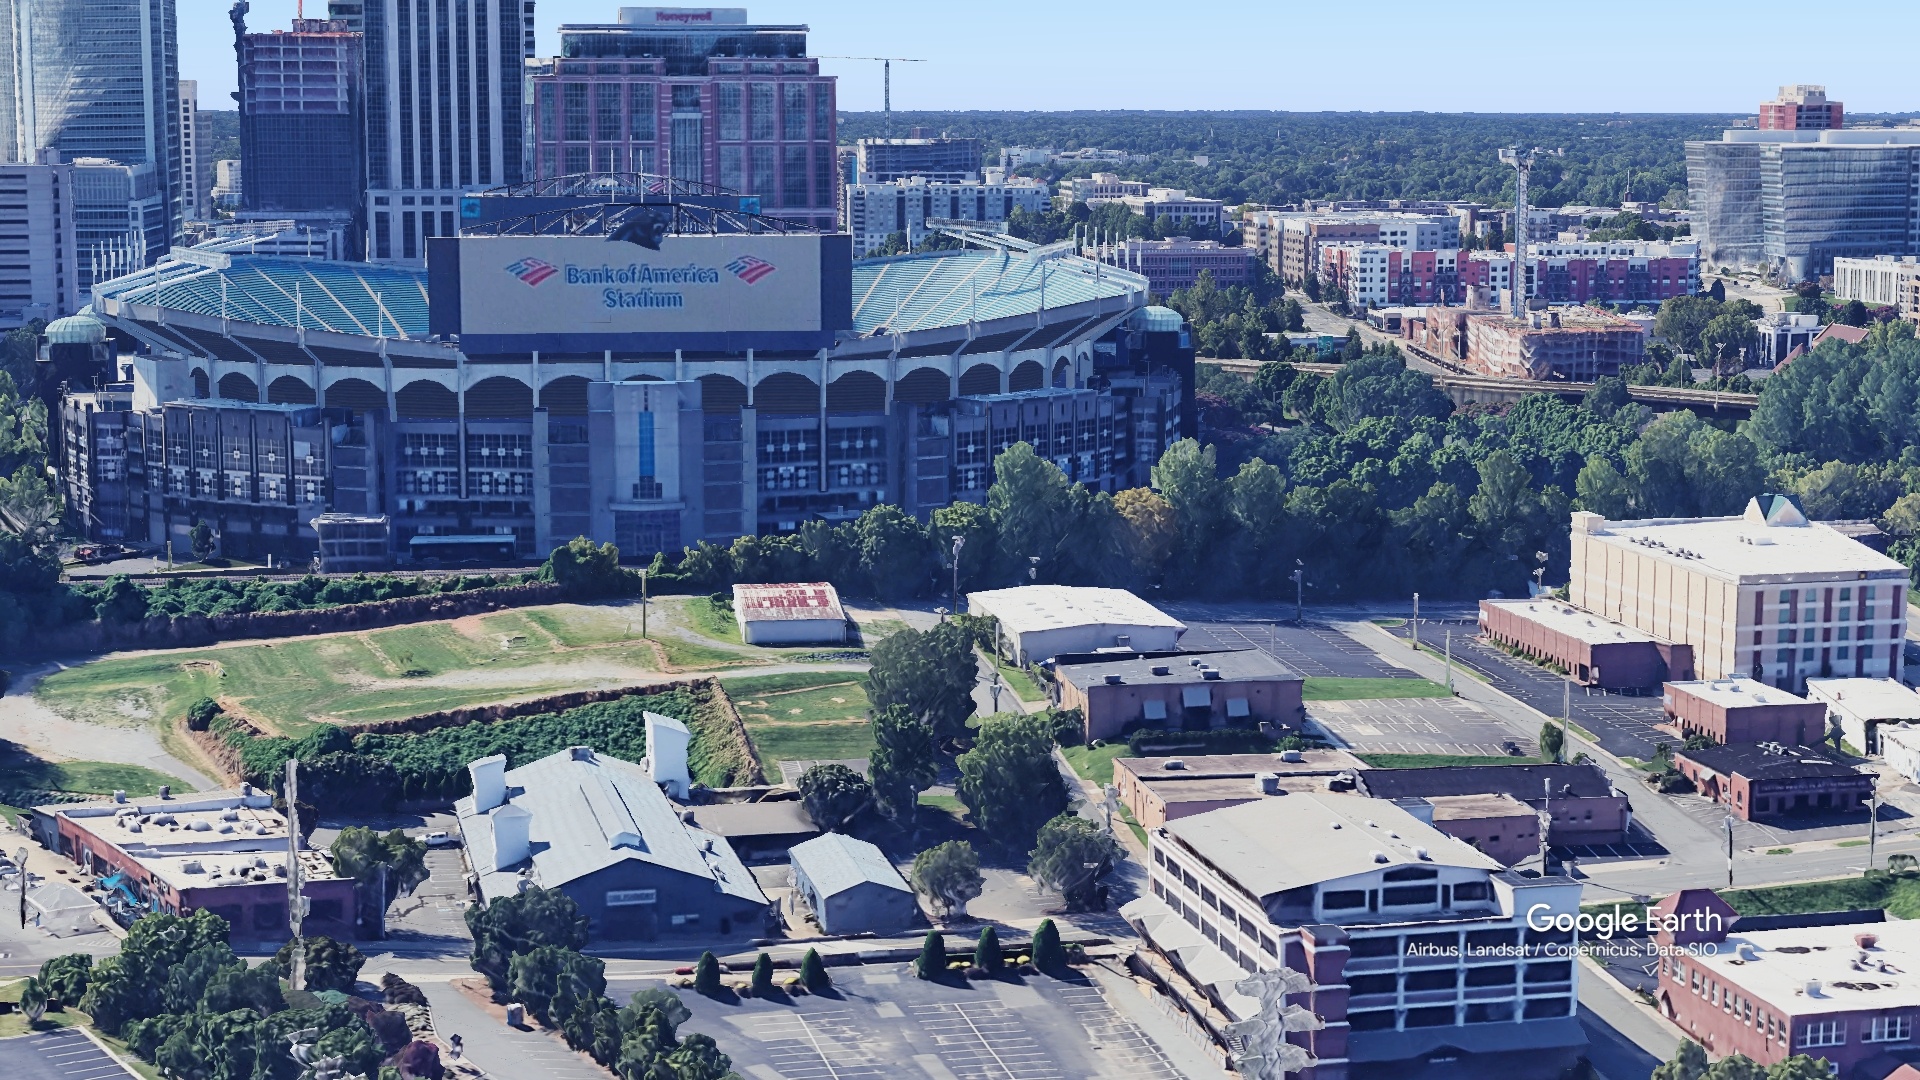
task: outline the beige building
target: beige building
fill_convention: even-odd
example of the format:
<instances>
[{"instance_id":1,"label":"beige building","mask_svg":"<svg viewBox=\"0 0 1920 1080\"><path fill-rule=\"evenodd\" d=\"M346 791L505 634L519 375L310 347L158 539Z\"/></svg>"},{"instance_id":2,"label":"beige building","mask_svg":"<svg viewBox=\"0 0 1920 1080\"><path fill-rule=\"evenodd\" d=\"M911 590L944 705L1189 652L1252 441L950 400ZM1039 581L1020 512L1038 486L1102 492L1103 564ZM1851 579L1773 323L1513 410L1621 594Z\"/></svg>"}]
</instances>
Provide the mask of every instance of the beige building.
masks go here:
<instances>
[{"instance_id":1,"label":"beige building","mask_svg":"<svg viewBox=\"0 0 1920 1080\"><path fill-rule=\"evenodd\" d=\"M1883 255L1869 258L1835 258L1834 263L1834 291L1838 299L1845 301L1859 300L1866 305L1896 307L1903 318L1920 318L1920 257Z\"/></svg>"},{"instance_id":2,"label":"beige building","mask_svg":"<svg viewBox=\"0 0 1920 1080\"><path fill-rule=\"evenodd\" d=\"M1906 617L1907 567L1824 524L1812 522L1785 495L1760 495L1740 517L1611 522L1595 513L1572 514L1570 597L1572 604L1662 639L1692 645L1697 679L1744 677L1800 693L1808 678L1843 676L1899 678Z\"/></svg>"}]
</instances>

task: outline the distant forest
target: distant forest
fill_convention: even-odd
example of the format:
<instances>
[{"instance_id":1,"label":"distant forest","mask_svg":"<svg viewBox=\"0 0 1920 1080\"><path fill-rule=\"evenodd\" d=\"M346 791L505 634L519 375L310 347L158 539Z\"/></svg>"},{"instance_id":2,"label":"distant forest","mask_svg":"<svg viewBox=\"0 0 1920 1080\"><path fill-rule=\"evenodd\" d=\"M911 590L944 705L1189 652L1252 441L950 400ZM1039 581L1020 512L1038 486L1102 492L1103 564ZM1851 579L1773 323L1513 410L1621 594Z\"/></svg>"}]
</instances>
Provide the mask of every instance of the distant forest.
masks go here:
<instances>
[{"instance_id":1,"label":"distant forest","mask_svg":"<svg viewBox=\"0 0 1920 1080\"><path fill-rule=\"evenodd\" d=\"M208 124L207 136L212 155L211 160L240 159L240 147L238 113L235 109L218 110L202 108L200 112Z\"/></svg>"},{"instance_id":2,"label":"distant forest","mask_svg":"<svg viewBox=\"0 0 1920 1080\"><path fill-rule=\"evenodd\" d=\"M1533 206L1616 205L1627 198L1685 206L1685 140L1717 137L1736 117L1712 114L1535 114L1156 112L895 112L891 126L898 137L917 125L944 134L982 138L992 164L1001 146L1095 147L1148 155L1151 160L1114 169L1126 176L1234 203L1282 204L1322 198L1369 199L1412 198L1459 199L1512 205L1513 173L1496 158L1500 146L1539 146L1566 152L1536 168L1528 193ZM842 143L883 134L881 113L842 113L839 132ZM1093 165L1051 170L1048 179L1088 174Z\"/></svg>"}]
</instances>

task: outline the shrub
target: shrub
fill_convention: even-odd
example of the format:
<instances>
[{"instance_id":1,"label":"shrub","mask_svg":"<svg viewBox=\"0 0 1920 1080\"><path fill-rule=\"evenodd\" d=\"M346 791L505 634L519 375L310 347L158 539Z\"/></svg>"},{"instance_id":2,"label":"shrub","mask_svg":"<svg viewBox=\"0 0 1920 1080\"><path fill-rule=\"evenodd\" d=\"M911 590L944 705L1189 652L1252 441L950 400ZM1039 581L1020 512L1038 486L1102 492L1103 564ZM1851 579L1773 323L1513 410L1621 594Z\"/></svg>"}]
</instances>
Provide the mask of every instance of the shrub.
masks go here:
<instances>
[{"instance_id":1,"label":"shrub","mask_svg":"<svg viewBox=\"0 0 1920 1080\"><path fill-rule=\"evenodd\" d=\"M1032 964L1041 971L1052 974L1062 971L1066 965L1066 955L1056 926L1052 919L1044 919L1034 931L1031 943Z\"/></svg>"},{"instance_id":2,"label":"shrub","mask_svg":"<svg viewBox=\"0 0 1920 1080\"><path fill-rule=\"evenodd\" d=\"M930 930L926 936L920 956L916 962L916 973L922 980L930 980L938 978L939 974L947 969L948 961L943 934L938 930Z\"/></svg>"},{"instance_id":3,"label":"shrub","mask_svg":"<svg viewBox=\"0 0 1920 1080\"><path fill-rule=\"evenodd\" d=\"M222 707L211 698L203 697L188 706L186 713L187 727L194 731L207 731L215 718L223 713Z\"/></svg>"},{"instance_id":4,"label":"shrub","mask_svg":"<svg viewBox=\"0 0 1920 1080\"><path fill-rule=\"evenodd\" d=\"M717 995L721 989L721 978L720 967L716 956L710 951L704 951L696 964L694 979L694 988L696 992L709 997Z\"/></svg>"},{"instance_id":5,"label":"shrub","mask_svg":"<svg viewBox=\"0 0 1920 1080\"><path fill-rule=\"evenodd\" d=\"M756 959L751 976L751 993L757 997L763 997L771 994L773 990L773 963L769 953L761 952Z\"/></svg>"},{"instance_id":6,"label":"shrub","mask_svg":"<svg viewBox=\"0 0 1920 1080\"><path fill-rule=\"evenodd\" d=\"M801 963L799 971L800 982L808 991L817 993L826 989L831 985L831 980L823 961L815 949L809 948Z\"/></svg>"},{"instance_id":7,"label":"shrub","mask_svg":"<svg viewBox=\"0 0 1920 1080\"><path fill-rule=\"evenodd\" d=\"M1003 967L1004 957L996 929L991 925L986 925L981 930L974 954L973 965L990 975L998 974Z\"/></svg>"},{"instance_id":8,"label":"shrub","mask_svg":"<svg viewBox=\"0 0 1920 1080\"><path fill-rule=\"evenodd\" d=\"M1147 747L1162 746L1196 750L1205 754L1264 753L1280 750L1304 748L1306 741L1291 737L1277 741L1252 728L1225 728L1195 731L1169 731L1140 726L1128 734L1127 741L1131 754L1142 757Z\"/></svg>"}]
</instances>

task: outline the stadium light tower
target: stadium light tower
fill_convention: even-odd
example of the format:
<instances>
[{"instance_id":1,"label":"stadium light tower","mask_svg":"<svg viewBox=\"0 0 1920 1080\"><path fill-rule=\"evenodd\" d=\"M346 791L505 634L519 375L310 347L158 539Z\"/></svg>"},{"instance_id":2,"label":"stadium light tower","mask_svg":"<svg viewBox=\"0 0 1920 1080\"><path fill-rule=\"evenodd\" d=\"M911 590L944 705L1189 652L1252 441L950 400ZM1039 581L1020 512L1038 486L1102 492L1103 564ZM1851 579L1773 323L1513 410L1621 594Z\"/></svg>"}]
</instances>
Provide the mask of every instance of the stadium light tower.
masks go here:
<instances>
[{"instance_id":1,"label":"stadium light tower","mask_svg":"<svg viewBox=\"0 0 1920 1080\"><path fill-rule=\"evenodd\" d=\"M1528 203L1527 192L1530 172L1540 156L1562 156L1565 151L1557 149L1549 151L1536 147L1522 151L1518 146L1499 149L1499 160L1514 167L1516 174L1516 190L1514 224L1514 255L1510 277L1512 300L1512 315L1517 319L1525 316L1525 263L1528 227Z\"/></svg>"}]
</instances>

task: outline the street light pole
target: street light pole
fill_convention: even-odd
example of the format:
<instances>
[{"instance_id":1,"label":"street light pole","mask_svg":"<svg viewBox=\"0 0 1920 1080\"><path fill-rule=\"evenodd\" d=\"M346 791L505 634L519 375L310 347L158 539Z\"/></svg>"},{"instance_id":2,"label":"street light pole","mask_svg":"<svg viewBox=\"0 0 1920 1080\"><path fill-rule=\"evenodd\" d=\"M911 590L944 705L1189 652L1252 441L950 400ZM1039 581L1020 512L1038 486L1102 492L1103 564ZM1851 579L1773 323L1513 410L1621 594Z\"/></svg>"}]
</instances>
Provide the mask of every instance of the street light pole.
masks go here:
<instances>
[{"instance_id":1,"label":"street light pole","mask_svg":"<svg viewBox=\"0 0 1920 1080\"><path fill-rule=\"evenodd\" d=\"M1726 839L1727 877L1727 886L1730 890L1734 885L1734 818L1729 814L1724 820Z\"/></svg>"},{"instance_id":2,"label":"street light pole","mask_svg":"<svg viewBox=\"0 0 1920 1080\"><path fill-rule=\"evenodd\" d=\"M1290 576L1296 585L1296 625L1303 625L1304 563L1300 560L1296 560L1296 568Z\"/></svg>"},{"instance_id":3,"label":"street light pole","mask_svg":"<svg viewBox=\"0 0 1920 1080\"><path fill-rule=\"evenodd\" d=\"M1412 595L1413 609L1413 615L1410 634L1411 640L1411 647L1417 651L1419 647L1418 637L1419 611L1420 594L1415 591Z\"/></svg>"},{"instance_id":4,"label":"street light pole","mask_svg":"<svg viewBox=\"0 0 1920 1080\"><path fill-rule=\"evenodd\" d=\"M1874 869L1876 865L1878 793L1876 780L1875 784L1870 793L1870 822L1868 842L1869 850L1868 870Z\"/></svg>"},{"instance_id":5,"label":"street light pole","mask_svg":"<svg viewBox=\"0 0 1920 1080\"><path fill-rule=\"evenodd\" d=\"M649 582L649 573L648 569L641 569L640 574L642 589L642 610L641 615L643 639L648 637L648 624L649 600L648 592Z\"/></svg>"},{"instance_id":6,"label":"street light pole","mask_svg":"<svg viewBox=\"0 0 1920 1080\"><path fill-rule=\"evenodd\" d=\"M950 598L950 607L956 614L959 610L957 600L958 590L958 576L960 556L965 543L965 536L956 534L953 539L952 550L952 584Z\"/></svg>"}]
</instances>

